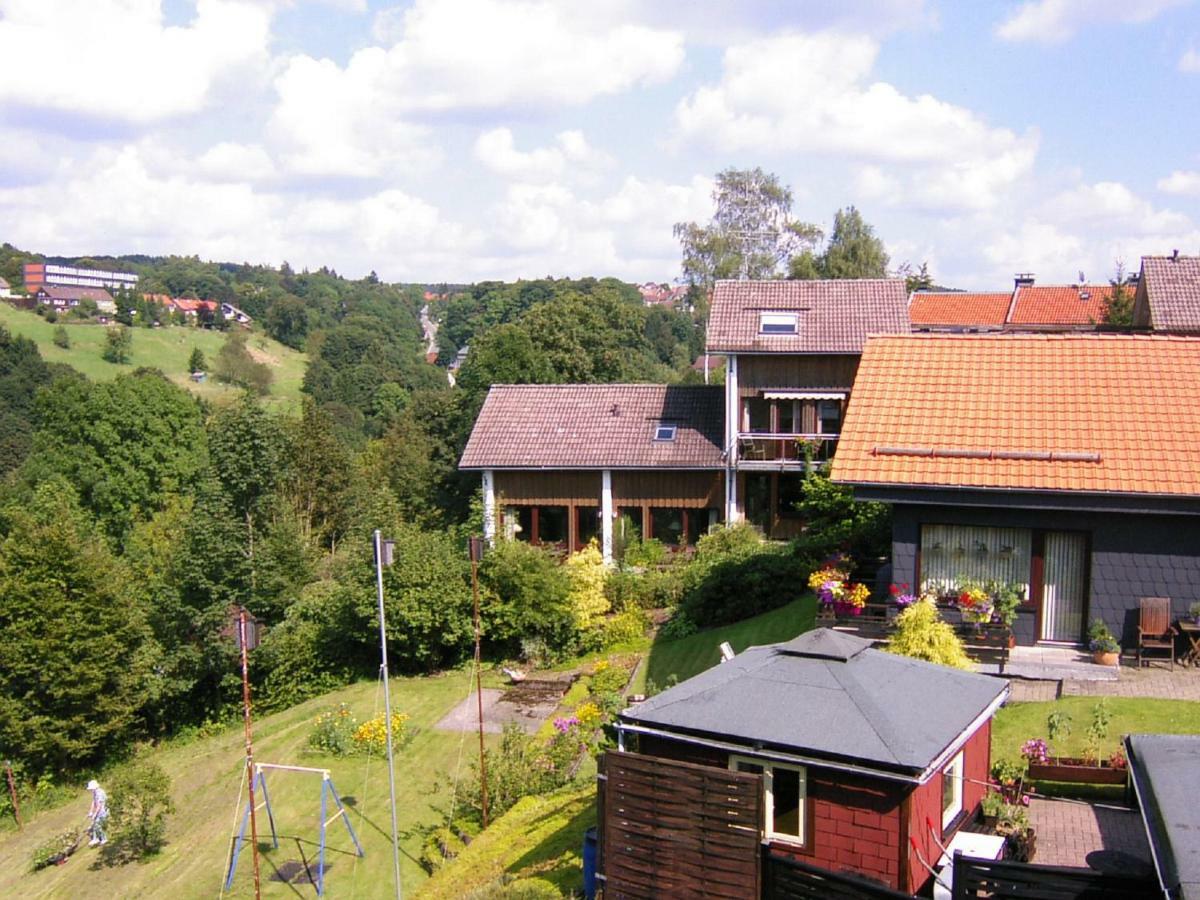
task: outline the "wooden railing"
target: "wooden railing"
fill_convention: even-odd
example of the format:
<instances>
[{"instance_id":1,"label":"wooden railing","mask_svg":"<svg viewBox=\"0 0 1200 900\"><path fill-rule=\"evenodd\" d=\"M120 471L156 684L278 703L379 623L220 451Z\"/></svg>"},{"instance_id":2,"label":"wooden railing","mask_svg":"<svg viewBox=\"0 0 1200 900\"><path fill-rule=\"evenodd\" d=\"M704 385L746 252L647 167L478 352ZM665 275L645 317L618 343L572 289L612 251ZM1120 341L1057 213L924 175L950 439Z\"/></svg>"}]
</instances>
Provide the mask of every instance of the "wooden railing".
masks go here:
<instances>
[{"instance_id":1,"label":"wooden railing","mask_svg":"<svg viewBox=\"0 0 1200 900\"><path fill-rule=\"evenodd\" d=\"M788 462L800 464L805 462L805 444L811 447L811 459L815 462L826 462L833 457L839 435L830 434L776 433L742 432L738 434L738 460L748 462Z\"/></svg>"}]
</instances>

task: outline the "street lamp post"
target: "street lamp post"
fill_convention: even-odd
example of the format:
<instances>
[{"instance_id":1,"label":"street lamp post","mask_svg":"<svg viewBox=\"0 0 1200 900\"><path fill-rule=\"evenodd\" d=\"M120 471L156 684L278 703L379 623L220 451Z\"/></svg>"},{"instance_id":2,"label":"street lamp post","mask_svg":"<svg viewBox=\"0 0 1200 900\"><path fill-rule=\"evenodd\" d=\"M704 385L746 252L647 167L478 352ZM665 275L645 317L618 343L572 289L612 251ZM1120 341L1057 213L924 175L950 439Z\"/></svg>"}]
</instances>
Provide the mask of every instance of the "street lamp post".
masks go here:
<instances>
[{"instance_id":1,"label":"street lamp post","mask_svg":"<svg viewBox=\"0 0 1200 900\"><path fill-rule=\"evenodd\" d=\"M393 747L392 718L388 674L387 643L383 586L383 567L393 565L394 541L383 539L378 528L374 533L374 546L381 649L381 670L384 688L386 741L389 784L395 891L397 900L401 900L400 861L396 812L396 798Z\"/></svg>"}]
</instances>

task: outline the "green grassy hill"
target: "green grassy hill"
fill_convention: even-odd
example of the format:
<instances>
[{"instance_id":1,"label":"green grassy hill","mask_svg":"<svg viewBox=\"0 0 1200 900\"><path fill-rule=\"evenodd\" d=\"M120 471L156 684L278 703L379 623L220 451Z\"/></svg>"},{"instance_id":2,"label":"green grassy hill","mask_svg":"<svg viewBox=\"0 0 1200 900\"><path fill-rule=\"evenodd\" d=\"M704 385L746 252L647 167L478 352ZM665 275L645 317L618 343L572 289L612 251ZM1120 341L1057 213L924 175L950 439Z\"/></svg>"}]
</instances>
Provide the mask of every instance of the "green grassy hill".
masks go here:
<instances>
[{"instance_id":1,"label":"green grassy hill","mask_svg":"<svg viewBox=\"0 0 1200 900\"><path fill-rule=\"evenodd\" d=\"M30 873L29 862L32 849L84 820L90 799L80 779L78 800L37 816L22 832L0 831L0 897L213 897L219 894L234 825L235 805L244 766L242 729L238 726L218 736L150 751L144 755L169 773L177 812L169 821L166 849L144 864L92 869L99 853L83 845L64 865ZM311 754L306 745L315 716L345 701L361 722L382 711L381 691L376 683L361 683L255 722L254 748L257 761L328 768L367 854L359 860L341 822L331 822L328 834L326 889L330 897L393 898L387 770L381 758L338 758ZM475 736L437 731L432 726L471 689L467 671L438 676L392 680L393 709L408 713L417 731L409 746L397 755L396 778L403 890L408 897L427 877L419 866L420 836L404 833L440 818L437 809L447 805L455 773L468 777ZM282 846L263 855L262 894L269 898L316 896L313 886L285 884L271 879L277 868L292 860L316 859L320 792L319 775L269 772L267 781ZM251 856L246 847L230 897L253 897ZM265 814L259 813L260 842L269 849Z\"/></svg>"},{"instance_id":2,"label":"green grassy hill","mask_svg":"<svg viewBox=\"0 0 1200 900\"><path fill-rule=\"evenodd\" d=\"M199 347L211 364L225 339L222 333L189 327L133 328L131 362L124 366L104 361L101 356L105 341L105 327L95 324L70 322L66 320L51 325L31 311L18 309L0 301L0 323L12 333L35 340L44 360L71 365L92 380L108 380L139 367L159 368L174 382L207 399L216 400L237 395L237 389L210 379L201 385L191 382L187 366L192 349ZM296 412L300 406L300 389L307 361L305 354L287 347L260 333L254 333L246 345L255 358L271 367L274 377L267 403L274 409ZM65 350L53 344L53 332L59 323L66 325L71 347Z\"/></svg>"}]
</instances>

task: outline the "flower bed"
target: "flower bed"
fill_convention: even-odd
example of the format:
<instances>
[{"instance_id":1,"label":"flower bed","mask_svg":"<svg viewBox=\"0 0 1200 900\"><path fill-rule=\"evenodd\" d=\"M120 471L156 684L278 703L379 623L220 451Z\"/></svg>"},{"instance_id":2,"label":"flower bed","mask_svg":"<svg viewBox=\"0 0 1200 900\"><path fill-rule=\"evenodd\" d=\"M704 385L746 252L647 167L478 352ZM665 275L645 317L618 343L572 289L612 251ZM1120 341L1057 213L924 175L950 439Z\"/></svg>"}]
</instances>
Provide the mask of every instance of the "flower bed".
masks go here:
<instances>
[{"instance_id":1,"label":"flower bed","mask_svg":"<svg viewBox=\"0 0 1200 900\"><path fill-rule=\"evenodd\" d=\"M1045 762L1029 762L1028 777L1033 780L1044 780L1070 783L1089 784L1125 784L1128 770L1124 767L1114 767L1107 759L1098 763L1075 757L1053 757L1047 757Z\"/></svg>"}]
</instances>

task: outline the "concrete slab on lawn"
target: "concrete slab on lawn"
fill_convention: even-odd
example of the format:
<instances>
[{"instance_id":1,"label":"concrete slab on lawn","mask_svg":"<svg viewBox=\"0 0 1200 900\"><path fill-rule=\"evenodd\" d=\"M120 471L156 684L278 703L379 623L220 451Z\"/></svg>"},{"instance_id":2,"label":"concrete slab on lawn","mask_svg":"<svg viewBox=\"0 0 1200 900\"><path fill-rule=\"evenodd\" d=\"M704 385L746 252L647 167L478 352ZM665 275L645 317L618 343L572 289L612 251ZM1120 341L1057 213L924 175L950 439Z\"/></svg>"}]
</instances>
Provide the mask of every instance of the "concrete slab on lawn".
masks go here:
<instances>
[{"instance_id":1,"label":"concrete slab on lawn","mask_svg":"<svg viewBox=\"0 0 1200 900\"><path fill-rule=\"evenodd\" d=\"M516 702L510 699L512 692L500 689L483 689L483 709L484 729L485 733L501 733L506 724L516 724L526 733L533 734L557 708L559 697ZM437 729L447 731L468 731L473 732L478 730L478 698L476 692L472 692L469 697L458 704L435 725Z\"/></svg>"}]
</instances>

